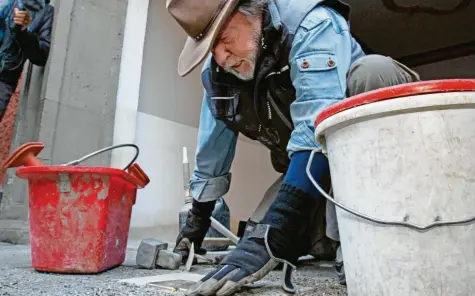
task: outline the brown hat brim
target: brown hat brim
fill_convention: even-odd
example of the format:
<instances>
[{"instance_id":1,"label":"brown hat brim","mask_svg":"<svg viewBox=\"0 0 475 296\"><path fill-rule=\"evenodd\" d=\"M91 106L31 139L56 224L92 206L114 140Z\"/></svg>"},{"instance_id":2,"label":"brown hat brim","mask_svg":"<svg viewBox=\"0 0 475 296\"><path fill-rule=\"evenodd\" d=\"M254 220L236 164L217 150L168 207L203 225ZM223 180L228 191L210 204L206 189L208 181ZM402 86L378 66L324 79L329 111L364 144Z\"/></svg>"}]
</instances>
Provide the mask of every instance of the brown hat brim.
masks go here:
<instances>
[{"instance_id":1,"label":"brown hat brim","mask_svg":"<svg viewBox=\"0 0 475 296\"><path fill-rule=\"evenodd\" d=\"M178 60L178 74L183 77L190 73L192 71L205 59L211 48L221 29L235 9L239 1L240 0L229 0L219 14L205 35L201 40L197 41L190 37L188 37Z\"/></svg>"}]
</instances>

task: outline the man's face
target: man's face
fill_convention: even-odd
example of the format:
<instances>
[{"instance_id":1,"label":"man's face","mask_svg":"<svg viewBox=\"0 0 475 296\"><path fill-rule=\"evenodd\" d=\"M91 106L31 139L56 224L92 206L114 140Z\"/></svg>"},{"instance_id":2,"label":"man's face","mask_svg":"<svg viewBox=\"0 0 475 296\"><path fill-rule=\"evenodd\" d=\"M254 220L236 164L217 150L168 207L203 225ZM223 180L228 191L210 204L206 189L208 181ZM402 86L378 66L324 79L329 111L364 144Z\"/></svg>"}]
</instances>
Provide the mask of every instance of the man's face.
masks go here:
<instances>
[{"instance_id":1,"label":"man's face","mask_svg":"<svg viewBox=\"0 0 475 296\"><path fill-rule=\"evenodd\" d=\"M260 43L261 29L261 20L258 18L250 18L239 12L235 12L230 19L223 27L212 49L212 53L216 63L226 71L233 74L243 80L253 80L256 61Z\"/></svg>"}]
</instances>

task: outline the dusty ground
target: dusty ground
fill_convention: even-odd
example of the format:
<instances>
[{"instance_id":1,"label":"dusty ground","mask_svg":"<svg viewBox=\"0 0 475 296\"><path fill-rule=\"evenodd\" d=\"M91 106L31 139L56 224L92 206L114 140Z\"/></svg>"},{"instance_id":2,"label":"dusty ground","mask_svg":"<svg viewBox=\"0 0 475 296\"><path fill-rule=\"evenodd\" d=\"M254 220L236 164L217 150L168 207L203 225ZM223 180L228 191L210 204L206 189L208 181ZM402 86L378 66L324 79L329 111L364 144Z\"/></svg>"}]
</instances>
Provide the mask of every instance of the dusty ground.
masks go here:
<instances>
[{"instance_id":1,"label":"dusty ground","mask_svg":"<svg viewBox=\"0 0 475 296\"><path fill-rule=\"evenodd\" d=\"M139 269L135 267L135 252L133 248L128 250L126 261L122 266L98 275L64 275L41 273L34 271L31 267L29 246L13 245L0 243L0 296L15 296L46 295L50 296L77 295L106 296L129 296L138 295L142 296L161 295L171 295L182 296L181 292L171 292L151 286L138 286L117 282L125 279L157 275L165 271ZM334 275L331 268L328 264L322 264L314 262L308 262L298 269L294 276L294 280L299 289L299 295L325 295L329 296L346 295L345 288L335 283L333 279ZM242 292L237 295L286 295L279 286L280 272L273 272L264 279L266 286L262 288ZM203 274L210 270L211 266L194 267L193 272Z\"/></svg>"}]
</instances>

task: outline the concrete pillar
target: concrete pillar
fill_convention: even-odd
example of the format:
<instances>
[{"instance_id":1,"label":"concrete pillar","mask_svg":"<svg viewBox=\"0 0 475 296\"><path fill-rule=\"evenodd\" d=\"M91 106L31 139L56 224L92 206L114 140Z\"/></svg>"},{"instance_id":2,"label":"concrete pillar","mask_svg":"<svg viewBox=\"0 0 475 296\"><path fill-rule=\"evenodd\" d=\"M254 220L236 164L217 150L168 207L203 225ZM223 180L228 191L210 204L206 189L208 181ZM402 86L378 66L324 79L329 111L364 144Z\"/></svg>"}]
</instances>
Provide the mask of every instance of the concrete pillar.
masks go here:
<instances>
[{"instance_id":1,"label":"concrete pillar","mask_svg":"<svg viewBox=\"0 0 475 296\"><path fill-rule=\"evenodd\" d=\"M124 43L121 60L121 69L125 70L120 72L118 88L115 115L113 144L135 143L138 107L140 90L145 38L148 16L149 4L149 0L130 1L127 9L127 13L124 36ZM112 167L124 167L134 156L134 149L117 149L112 152Z\"/></svg>"},{"instance_id":2,"label":"concrete pillar","mask_svg":"<svg viewBox=\"0 0 475 296\"><path fill-rule=\"evenodd\" d=\"M48 67L39 91L37 87L34 99L32 93L20 97L20 118L15 130L15 137L12 150L27 141L39 141L45 143L45 148L40 155L41 160L48 164L61 164L75 159L113 143L114 120L127 6L128 0L110 0L106 1L88 0L61 0L56 2L55 26ZM0 206L0 241L6 241L23 243L28 242L28 204L26 182L14 177L14 170L9 170L2 204ZM109 166L111 162L111 153L106 153L84 162L88 164Z\"/></svg>"}]
</instances>

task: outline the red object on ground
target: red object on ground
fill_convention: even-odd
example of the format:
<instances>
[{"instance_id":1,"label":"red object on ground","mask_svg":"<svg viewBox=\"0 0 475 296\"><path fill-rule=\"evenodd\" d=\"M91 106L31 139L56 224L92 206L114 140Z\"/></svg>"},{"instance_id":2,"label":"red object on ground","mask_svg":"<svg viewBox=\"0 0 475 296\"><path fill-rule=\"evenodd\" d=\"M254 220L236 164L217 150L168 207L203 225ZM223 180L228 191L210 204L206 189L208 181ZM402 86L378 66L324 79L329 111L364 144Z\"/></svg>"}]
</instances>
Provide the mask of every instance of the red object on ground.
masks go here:
<instances>
[{"instance_id":1,"label":"red object on ground","mask_svg":"<svg viewBox=\"0 0 475 296\"><path fill-rule=\"evenodd\" d=\"M471 91L475 91L475 79L449 79L447 80L434 80L417 82L398 85L379 89L360 94L341 101L327 108L319 114L315 121L315 127L326 119L336 114L355 107L376 102L403 97L435 93Z\"/></svg>"},{"instance_id":2,"label":"red object on ground","mask_svg":"<svg viewBox=\"0 0 475 296\"><path fill-rule=\"evenodd\" d=\"M125 258L132 207L135 203L137 188L142 188L146 186L144 181L121 169L84 166L40 166L25 166L17 169L16 174L20 178L28 180L29 192L30 233L32 267L39 271L63 273L75 273L86 274L97 273L120 265L124 262ZM142 170L143 178L149 179Z\"/></svg>"}]
</instances>

